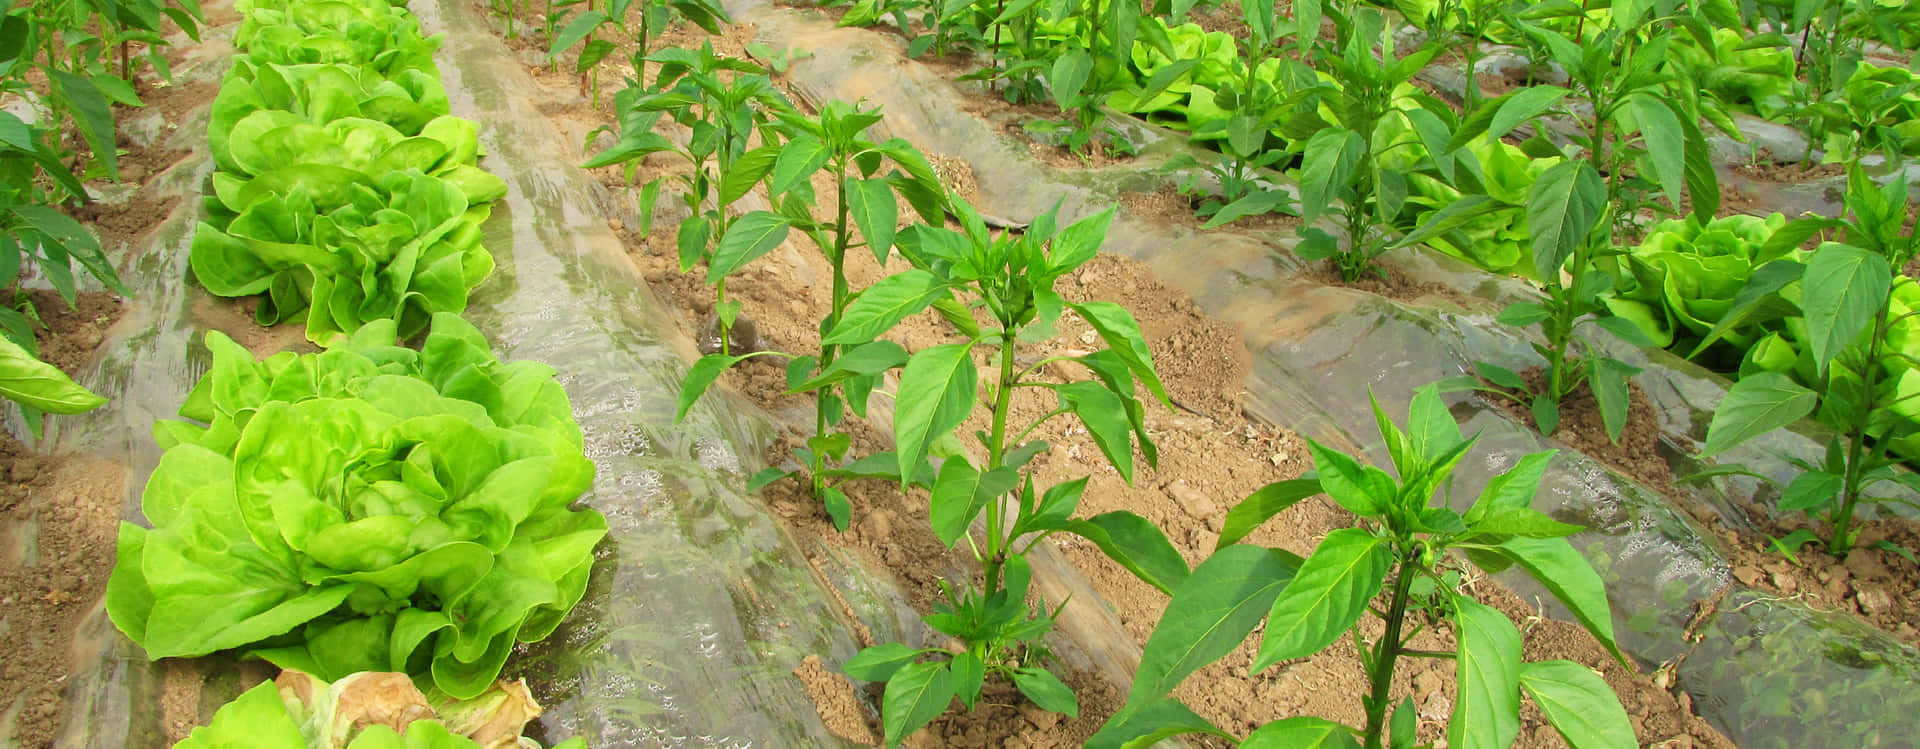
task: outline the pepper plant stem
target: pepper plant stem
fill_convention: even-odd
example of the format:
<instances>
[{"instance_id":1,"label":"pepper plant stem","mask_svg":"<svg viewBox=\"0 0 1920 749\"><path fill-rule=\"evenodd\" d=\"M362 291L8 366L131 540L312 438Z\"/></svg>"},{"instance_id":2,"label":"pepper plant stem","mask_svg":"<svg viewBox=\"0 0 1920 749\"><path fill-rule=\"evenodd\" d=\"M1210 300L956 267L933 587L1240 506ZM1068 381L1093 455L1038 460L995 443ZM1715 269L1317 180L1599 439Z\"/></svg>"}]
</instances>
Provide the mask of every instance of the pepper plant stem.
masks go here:
<instances>
[{"instance_id":1,"label":"pepper plant stem","mask_svg":"<svg viewBox=\"0 0 1920 749\"><path fill-rule=\"evenodd\" d=\"M1001 332L1000 369L988 446L989 452L987 471L999 469L1004 461L1007 420L1012 392L1017 384L1019 372L1014 360L1014 341L1018 339L1010 328ZM988 557L985 566L986 585L983 593L989 597L999 591L1002 566L1005 561L1005 542L1000 537L1002 530L1000 526L1001 506L997 500L987 504L989 527Z\"/></svg>"},{"instance_id":2,"label":"pepper plant stem","mask_svg":"<svg viewBox=\"0 0 1920 749\"><path fill-rule=\"evenodd\" d=\"M1386 620L1386 631L1377 644L1369 674L1372 690L1366 705L1367 721L1365 740L1365 749L1383 749L1394 666L1398 656L1402 654L1401 636L1412 583L1415 578L1413 561L1403 556L1400 565L1400 573L1394 584L1393 595Z\"/></svg>"}]
</instances>

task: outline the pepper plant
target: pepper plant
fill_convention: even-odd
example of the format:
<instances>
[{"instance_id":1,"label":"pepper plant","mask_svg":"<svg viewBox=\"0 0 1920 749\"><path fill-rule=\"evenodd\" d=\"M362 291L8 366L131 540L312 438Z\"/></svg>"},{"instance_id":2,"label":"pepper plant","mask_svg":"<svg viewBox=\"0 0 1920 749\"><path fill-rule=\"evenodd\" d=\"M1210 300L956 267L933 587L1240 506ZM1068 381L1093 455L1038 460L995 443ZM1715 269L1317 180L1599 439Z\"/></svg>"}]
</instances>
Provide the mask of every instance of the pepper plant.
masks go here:
<instances>
[{"instance_id":1,"label":"pepper plant","mask_svg":"<svg viewBox=\"0 0 1920 749\"><path fill-rule=\"evenodd\" d=\"M1113 512L1082 520L1071 517L1087 485L1084 477L1040 490L1025 467L1049 445L1030 438L1034 430L1057 416L1075 415L1122 478L1132 481L1136 446L1150 465L1157 459L1135 383L1167 403L1137 323L1122 307L1109 302L1068 303L1053 288L1055 281L1094 257L1113 215L1112 209L1059 228L1056 208L1034 219L1025 233L991 235L979 214L957 199L952 204L963 231L917 225L902 232L897 243L914 267L877 283L857 297L825 340L845 344L868 340L906 317L945 300L965 299L965 306L939 308L965 340L915 351L903 366L894 415L897 474L903 485L925 475L929 454L943 457L930 482L930 519L935 535L949 547L964 540L982 569L981 583L942 581L945 597L924 620L932 629L965 643L961 652L888 643L863 650L844 666L850 677L888 683L881 708L887 743L894 746L943 712L956 696L968 709L977 704L986 677L1006 677L1041 709L1077 715L1077 702L1069 688L1042 667L1046 651L1040 644L1058 610L1029 609L1025 601L1031 570L1024 556L1034 544L1059 531L1082 535L1146 582L1169 591L1189 572L1178 552L1147 520L1131 513ZM1049 329L1069 309L1097 330L1108 347L1092 354L1048 358L1026 365L1017 354L1022 342ZM982 401L975 356L982 356L995 371L986 387L990 426L977 433L979 451L959 450L952 435ZM1027 388L1053 390L1058 406L1024 425L1011 421L1014 393ZM1076 365L1091 375L1086 379L1052 383L1036 376L1056 363Z\"/></svg>"},{"instance_id":2,"label":"pepper plant","mask_svg":"<svg viewBox=\"0 0 1920 749\"><path fill-rule=\"evenodd\" d=\"M1213 75L1236 79L1237 86L1214 91L1214 103L1230 115L1223 119L1211 119L1194 130L1195 139L1216 138L1222 158L1203 168L1219 182L1219 197L1203 199L1195 213L1208 219L1207 228L1223 225L1243 217L1278 211L1293 212L1288 193L1261 179L1258 172L1291 159L1293 154L1276 142L1272 122L1289 122L1296 103L1284 78L1269 75L1268 70L1279 70L1296 78L1311 78L1312 72L1286 62L1271 66L1269 60L1282 59L1283 44L1293 27L1281 15L1277 0L1259 0L1242 4L1242 20L1249 30L1244 37L1233 37L1241 52L1233 64L1207 55L1195 60L1173 59L1168 65L1156 69L1144 92L1135 98L1149 102L1175 80L1188 75L1195 67L1210 68ZM1161 24L1144 24L1142 34L1160 49L1172 50L1172 41L1155 38L1166 34ZM1165 171L1203 166L1189 154L1182 153L1167 161ZM1190 181L1182 186L1182 192L1199 192L1198 186Z\"/></svg>"},{"instance_id":3,"label":"pepper plant","mask_svg":"<svg viewBox=\"0 0 1920 749\"><path fill-rule=\"evenodd\" d=\"M1066 27L1073 31L1053 53L1055 57L1046 72L1046 80L1055 105L1072 118L1064 144L1076 154L1087 148L1126 154L1133 149L1121 133L1105 125L1104 101L1118 89L1121 80L1131 85L1130 59L1137 36L1141 7L1140 3L1120 0L1083 0L1065 8Z\"/></svg>"},{"instance_id":4,"label":"pepper plant","mask_svg":"<svg viewBox=\"0 0 1920 749\"><path fill-rule=\"evenodd\" d=\"M650 90L634 79L614 98L621 130L617 143L585 162L585 168L624 164L633 169L649 153L672 152L688 165L688 172L671 176L683 188L679 196L690 216L679 225L676 242L681 273L706 262L708 283L715 285L715 310L722 353L731 353L730 332L739 312L739 302L726 299L726 276L779 244L787 235L791 222L780 214L759 210L735 217L732 207L768 174L780 152L776 116L793 108L774 87L762 68L750 62L716 55L708 42L697 51L669 47L646 58L660 65L657 86ZM675 143L653 129L663 112L691 133L685 143ZM644 187L639 198L643 225L650 226L661 177ZM749 149L757 135L759 147Z\"/></svg>"},{"instance_id":5,"label":"pepper plant","mask_svg":"<svg viewBox=\"0 0 1920 749\"><path fill-rule=\"evenodd\" d=\"M1547 295L1543 301L1514 303L1500 314L1500 322L1520 326L1538 325L1546 344L1533 346L1546 363L1544 384L1534 392L1513 372L1482 362L1477 367L1494 385L1522 391L1540 432L1550 435L1559 424L1559 404L1583 382L1590 384L1609 438L1617 442L1627 420L1629 379L1638 369L1605 355L1575 335L1579 327L1591 323L1639 346L1651 343L1634 323L1609 315L1601 296L1614 282L1594 261L1621 253L1616 238L1625 228L1637 226L1647 193L1656 189L1677 212L1684 197L1690 200L1694 216L1710 221L1718 207L1719 192L1707 141L1700 127L1701 103L1682 73L1662 66L1677 23L1693 29L1703 22L1687 16L1643 17L1652 10L1636 3L1638 15L1615 16L1615 24L1589 31L1584 44L1529 20L1509 15L1508 22L1537 40L1568 73L1572 87L1537 85L1487 101L1463 122L1450 147L1461 148L1476 137L1499 138L1547 113L1573 120L1579 129L1570 137L1578 152L1541 174L1528 191L1526 208L1535 271ZM1551 148L1537 126L1532 148Z\"/></svg>"},{"instance_id":6,"label":"pepper plant","mask_svg":"<svg viewBox=\"0 0 1920 749\"><path fill-rule=\"evenodd\" d=\"M1920 491L1920 475L1893 471L1899 460L1888 456L1889 446L1920 431L1920 424L1895 409L1920 393L1903 378L1889 378L1888 370L1911 372L1915 359L1889 342L1889 330L1918 313L1893 314L1888 300L1896 285L1915 283L1895 273L1920 252L1920 243L1909 223L1908 184L1902 174L1883 187L1873 183L1856 163L1851 169L1842 218L1807 217L1788 224L1769 241L1770 249L1793 248L1819 232L1838 230L1840 240L1824 242L1801 262L1790 256L1774 261L1756 273L1740 296L1758 304L1798 290L1807 344L1817 375L1810 389L1781 372L1760 372L1741 377L1729 390L1710 423L1702 458L1716 454L1817 412L1819 420L1837 428L1819 462L1793 461L1803 471L1785 487L1777 508L1785 512L1800 511L1827 524L1826 536L1820 540L1834 556L1843 558L1858 545L1857 512L1862 505L1897 503L1920 509L1920 503L1879 493L1878 487L1902 486ZM1739 466L1717 468L1714 473L1742 473L1768 480Z\"/></svg>"},{"instance_id":7,"label":"pepper plant","mask_svg":"<svg viewBox=\"0 0 1920 749\"><path fill-rule=\"evenodd\" d=\"M164 76L167 72L161 32L163 19L171 19L190 36L197 37L201 12L195 0L105 0L97 3L78 0L54 0L11 5L0 18L0 96L25 94L30 73L45 89L31 99L54 124L52 146L68 159L77 152L57 137L70 126L91 153L91 163L106 177L118 180L116 137L111 105L143 106L132 84L134 71L129 49L133 42L147 43L150 52L143 58ZM119 55L119 66L112 65L115 48Z\"/></svg>"},{"instance_id":8,"label":"pepper plant","mask_svg":"<svg viewBox=\"0 0 1920 749\"><path fill-rule=\"evenodd\" d=\"M724 9L714 0L632 0L606 0L604 9L595 9L590 1L586 10L568 22L551 41L548 54L551 60L577 45L581 48L575 62L575 73L581 75L580 89L583 96L591 90L595 107L599 104L598 65L618 47L606 37L615 31L625 31L638 47L629 59L635 70L633 78L645 91L647 63L657 37L677 17L685 19L711 34L719 34L721 25L729 20ZM630 10L637 17L629 20Z\"/></svg>"},{"instance_id":9,"label":"pepper plant","mask_svg":"<svg viewBox=\"0 0 1920 749\"><path fill-rule=\"evenodd\" d=\"M769 226L784 222L770 240L747 247L749 254L719 260L729 267L743 264L770 249L794 227L806 234L828 259L832 269L830 309L820 328L824 335L838 326L855 294L844 267L849 253L864 246L882 266L891 256L899 219L896 195L912 204L923 221L944 222L945 190L921 153L902 138L876 143L863 137L866 130L881 120L880 113L831 100L816 118L787 110L777 124L785 140L750 151L741 168L764 174L768 193L778 206ZM848 409L864 418L869 397L886 371L907 362L907 352L895 342L870 339L880 331L868 331L868 340L827 339L818 356L791 357L788 366L789 383L799 392L813 392L816 399L816 430L796 456L806 469L813 496L821 499L836 527L845 531L852 512L848 498L831 480L885 477L889 474L840 465L852 440L848 434L834 432ZM679 399L679 416L684 415L724 369L756 356L789 356L780 352L710 353L691 366ZM834 212L826 218L813 215L818 202L811 178L823 170L833 178ZM750 490L794 474L775 467L759 472L750 483ZM879 174L887 161L904 169Z\"/></svg>"},{"instance_id":10,"label":"pepper plant","mask_svg":"<svg viewBox=\"0 0 1920 749\"><path fill-rule=\"evenodd\" d=\"M1417 719L1411 698L1392 701L1392 680L1400 657L1453 659L1457 690L1446 739L1454 747L1511 747L1520 729L1520 698L1524 692L1573 747L1636 747L1634 732L1618 700L1598 674L1572 661L1522 662L1522 635L1504 614L1445 584L1446 572L1467 562L1491 573L1519 566L1545 587L1617 658L1611 616L1601 579L1565 538L1582 528L1560 522L1530 506L1553 452L1532 453L1491 482L1464 514L1451 509L1450 475L1478 438L1465 439L1435 386L1417 392L1404 430L1374 402L1373 411L1399 477L1309 440L1318 477L1279 482L1260 489L1227 514L1216 552L1176 586L1165 613L1148 640L1125 706L1086 745L1092 747L1146 746L1166 737L1194 733L1233 738L1169 695L1190 674L1233 651L1265 620L1261 647L1249 670L1256 674L1281 662L1313 655L1350 636L1367 676L1363 726L1349 726L1312 716L1290 717L1260 726L1242 741L1248 747L1414 747ZM1296 502L1323 492L1358 517L1355 526L1331 531L1305 560L1283 550L1239 543L1251 532ZM1427 626L1409 620L1410 605L1418 587L1435 589L1457 644L1453 651L1416 650L1412 638ZM1360 621L1370 612L1383 620L1382 635L1369 642ZM1385 592L1385 611L1370 604Z\"/></svg>"},{"instance_id":11,"label":"pepper plant","mask_svg":"<svg viewBox=\"0 0 1920 749\"><path fill-rule=\"evenodd\" d=\"M1322 120L1316 112L1305 112L1288 128L1312 134L1306 141L1300 173L1302 240L1296 251L1308 260L1330 260L1345 281L1352 282L1368 275L1383 275L1374 259L1396 245L1378 230L1396 220L1406 207L1409 174L1428 174L1452 181L1455 164L1445 149L1457 118L1447 104L1409 85L1412 78L1436 56L1440 48L1430 43L1402 57L1397 56L1383 16L1376 8L1354 8L1349 12L1327 9L1337 28L1336 41L1330 46L1315 38L1301 42L1312 49L1317 68L1331 76L1331 83L1318 83L1301 94L1332 112L1331 122ZM1337 202L1342 206L1344 242L1313 223ZM1393 135L1410 129L1416 138L1400 138ZM1391 119L1402 119L1406 125L1385 127Z\"/></svg>"}]
</instances>

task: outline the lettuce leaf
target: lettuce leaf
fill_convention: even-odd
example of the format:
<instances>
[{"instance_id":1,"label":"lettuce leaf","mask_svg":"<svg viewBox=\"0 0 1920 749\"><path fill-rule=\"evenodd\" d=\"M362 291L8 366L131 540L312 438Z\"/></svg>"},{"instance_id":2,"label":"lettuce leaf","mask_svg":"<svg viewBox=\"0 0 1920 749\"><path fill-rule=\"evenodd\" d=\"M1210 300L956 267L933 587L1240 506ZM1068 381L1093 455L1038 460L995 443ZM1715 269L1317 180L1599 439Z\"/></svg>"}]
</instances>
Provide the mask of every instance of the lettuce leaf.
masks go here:
<instances>
[{"instance_id":1,"label":"lettuce leaf","mask_svg":"<svg viewBox=\"0 0 1920 749\"><path fill-rule=\"evenodd\" d=\"M177 749L497 749L540 748L537 743L519 736L525 724L542 713L522 682L498 682L473 699L455 700L416 689L404 674L361 671L330 682L290 669L271 682L263 682L219 709L208 726L196 728ZM585 749L583 738L557 744L554 749Z\"/></svg>"}]
</instances>

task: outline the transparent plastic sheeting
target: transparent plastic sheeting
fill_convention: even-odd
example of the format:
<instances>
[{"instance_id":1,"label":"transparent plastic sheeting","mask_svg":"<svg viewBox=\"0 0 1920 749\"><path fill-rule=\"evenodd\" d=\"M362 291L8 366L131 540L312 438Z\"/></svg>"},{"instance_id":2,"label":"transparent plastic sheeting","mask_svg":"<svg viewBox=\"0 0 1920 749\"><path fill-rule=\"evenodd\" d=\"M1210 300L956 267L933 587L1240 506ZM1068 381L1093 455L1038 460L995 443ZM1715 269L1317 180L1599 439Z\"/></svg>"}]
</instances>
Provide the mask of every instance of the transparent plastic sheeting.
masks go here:
<instances>
[{"instance_id":1,"label":"transparent plastic sheeting","mask_svg":"<svg viewBox=\"0 0 1920 749\"><path fill-rule=\"evenodd\" d=\"M107 405L86 414L49 418L46 439L36 448L44 452L90 454L125 466L127 472L122 517L138 521L141 490L160 456L149 434L154 420L173 416L209 360L198 334L207 327L194 319L210 300L205 292L186 283L191 235L200 210L200 189L213 167L206 155L206 110L202 109L178 122L170 122L157 110L139 110L123 116L122 130L144 144L193 153L151 181L150 195L179 199L154 230L120 253L108 247L109 254L126 258L117 270L130 292L124 317L104 338L100 362L76 378L83 385L112 399ZM113 627L98 600L75 627L73 674L67 685L67 712L60 747L163 747L161 711L162 670ZM202 28L205 42L195 43L176 33L185 57L173 67L175 85L218 86L233 52L230 43L233 26ZM112 185L99 198L108 202L130 199L130 189ZM14 409L8 430L17 435L27 434ZM230 8L230 1L206 4L204 9Z\"/></svg>"},{"instance_id":2,"label":"transparent plastic sheeting","mask_svg":"<svg viewBox=\"0 0 1920 749\"><path fill-rule=\"evenodd\" d=\"M550 640L519 651L508 668L529 679L548 711L533 732L549 742L579 734L595 746L838 746L790 669L808 652L839 662L855 650L845 623L800 555L759 503L741 495L743 454L754 461L770 434L766 423L711 397L681 425L673 425L673 405L691 345L651 297L606 226L594 185L570 165L577 159L538 113L525 72L488 32L430 3L414 6L430 33L449 33L440 66L458 115L480 122L488 167L511 187L486 228L499 269L478 291L468 314L506 359L537 359L554 366L573 401L599 476L584 501L607 515L610 527L587 598ZM188 254L203 182L212 167L205 154L205 109L162 135L193 155L161 177L156 189L181 199L164 223L129 252L122 276L135 293L126 318L111 334L102 363L80 379L90 388L117 396L109 406L86 415L52 420L51 448L101 454L129 466L124 518L138 519L140 490L160 455L148 434L154 419L171 417L208 361L199 337L210 325L202 316L223 304L188 281ZM71 685L64 747L164 747L161 710L163 666L151 663L94 608L75 638L82 659ZM221 80L232 30L215 28L175 71L179 85ZM195 665L201 720L238 691L231 664Z\"/></svg>"},{"instance_id":3,"label":"transparent plastic sheeting","mask_svg":"<svg viewBox=\"0 0 1920 749\"><path fill-rule=\"evenodd\" d=\"M1769 620L1750 625L1723 612L1703 625L1705 641L1692 645L1681 635L1699 603L1730 589L1728 600L1756 597L1729 580L1728 566L1691 513L1604 466L1463 394L1449 399L1466 432L1482 434L1478 446L1455 474L1454 501L1469 504L1489 479L1532 451L1560 449L1535 506L1591 530L1571 538L1607 580L1619 643L1646 667L1682 657L1679 678L1709 720L1743 747L1820 745L1858 719L1840 709L1799 712L1799 720L1751 721L1749 710L1771 698L1779 679L1825 694L1849 693L1857 705L1887 704L1914 691L1913 650L1852 620L1821 619L1792 602L1768 603ZM1387 466L1368 404L1369 391L1390 412L1403 414L1418 385L1467 372L1476 359L1520 369L1533 363L1528 342L1492 322L1506 303L1538 296L1521 282L1495 277L1443 256L1396 252L1386 258L1414 282L1444 285L1462 303L1436 308L1412 306L1304 279L1305 264L1284 251L1295 240L1279 233L1199 232L1121 216L1103 249L1139 259L1213 315L1241 325L1255 359L1247 406L1250 414L1328 443L1361 450ZM1065 222L1105 209L1122 189L1151 188L1164 179L1152 173L1179 147L1177 136L1157 138L1130 164L1091 170L1062 170L1047 166L996 126L964 111L957 86L922 66L905 64L902 40L888 32L838 28L816 12L776 8L761 0L742 0L728 5L737 20L755 24L762 44L809 53L792 61L784 77L806 99L862 100L886 113L878 135L905 137L930 154L954 156L972 166L981 210L1019 222L1059 200ZM1662 444L1664 455L1682 475L1700 467L1692 461L1726 381L1664 352L1622 349L1615 341L1598 341L1615 356L1647 370L1637 378L1654 403L1665 434L1684 445ZM1777 433L1726 456L1782 478L1792 471L1777 452L1814 456L1818 434ZM1772 504L1751 481L1685 487L1685 501L1711 508L1727 522L1737 522L1734 504ZM1773 647L1796 656L1728 666L1717 655L1754 649L1743 628L1774 627L1783 620L1796 623ZM1824 206L1817 190L1784 188L1763 196L1789 215ZM1885 737L1920 735L1920 710L1878 712L1877 724ZM1502 580L1527 597L1551 598L1534 583L1509 576ZM1843 637L1848 648L1828 647Z\"/></svg>"},{"instance_id":4,"label":"transparent plastic sheeting","mask_svg":"<svg viewBox=\"0 0 1920 749\"><path fill-rule=\"evenodd\" d=\"M411 7L431 33L447 33L440 66L457 114L480 123L488 168L511 186L488 226L487 244L500 265L468 313L507 359L542 359L560 370L601 473L586 501L607 515L613 530L585 602L550 640L519 652L509 667L529 679L549 711L535 732L550 741L581 734L594 746L834 746L790 668L809 652L838 664L854 650L844 622L819 585L824 576L870 627L912 641L924 636L895 590L845 555L820 553L823 576L815 576L773 519L738 487L769 435L766 421L738 402L710 395L681 426L672 425L673 400L692 345L647 291L606 226L607 196L571 166L580 156L540 115L533 82L471 6L420 0ZM1728 586L1726 566L1687 516L1603 467L1565 449L1543 492L1543 508L1594 529L1573 539L1608 579L1622 645L1649 664L1682 656L1681 681L1712 721L1745 747L1808 745L1855 729L1861 719L1837 708L1803 711L1793 720L1759 720L1783 682L1796 691L1884 706L1913 684L1913 652L1876 633L1737 590L1705 626L1698 646L1679 639L1693 604ZM1493 311L1530 291L1447 260L1401 253L1391 259L1417 281L1441 283L1473 301L1468 311L1414 308L1301 280L1286 237L1220 232L1205 234L1121 218L1105 249L1141 259L1212 314L1242 325L1255 356L1249 412L1325 442L1375 446L1367 387L1391 410L1403 410L1414 386L1463 371L1472 358L1522 365L1527 344L1491 325ZM1148 156L1120 168L1082 172L1050 170L996 128L960 110L961 94L921 66L902 65L897 37L836 27L823 17L755 2L729 7L775 49L805 48L786 76L806 98L866 99L888 114L880 129L973 166L983 211L1018 221L1060 200L1065 221L1104 209L1119 189L1154 184L1151 171L1180 141L1161 137ZM187 254L206 163L204 112L164 136L198 152L159 179L182 202L121 273L137 294L86 386L122 395L100 412L54 420L54 447L98 453L129 465L126 517L137 517L139 490L159 456L147 435L152 420L171 415L206 362L195 314L211 302L187 278ZM67 746L159 746L160 673L95 610L81 629L76 649L89 655L70 688ZM1658 352L1642 379L1669 434L1698 440L1722 383ZM1483 438L1455 481L1456 497L1469 498L1520 455L1550 446L1529 429L1461 397L1455 413ZM1138 649L1098 606L1074 606L1093 613L1062 623L1072 656L1122 680ZM187 80L218 81L226 54L216 29L176 73ZM1045 583L1090 603L1097 600L1066 564L1042 559ZM1878 712L1873 723L1887 738L1920 734L1920 710ZM1693 498L1722 510L1754 489L1731 484L1697 491ZM201 693L202 716L236 690L216 668ZM1768 446L1810 450L1813 441L1789 434Z\"/></svg>"}]
</instances>

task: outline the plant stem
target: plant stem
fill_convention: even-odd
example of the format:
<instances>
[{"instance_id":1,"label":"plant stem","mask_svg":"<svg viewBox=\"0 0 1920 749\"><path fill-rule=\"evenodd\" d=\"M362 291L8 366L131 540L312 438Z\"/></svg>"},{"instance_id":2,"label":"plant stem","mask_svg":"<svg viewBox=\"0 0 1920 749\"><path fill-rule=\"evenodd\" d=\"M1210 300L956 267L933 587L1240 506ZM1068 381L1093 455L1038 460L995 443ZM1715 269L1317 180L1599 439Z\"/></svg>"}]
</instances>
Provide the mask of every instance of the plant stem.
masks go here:
<instances>
[{"instance_id":1,"label":"plant stem","mask_svg":"<svg viewBox=\"0 0 1920 749\"><path fill-rule=\"evenodd\" d=\"M1836 514L1831 516L1832 536L1828 543L1829 552L1843 561L1851 551L1853 544L1852 520L1864 487L1867 461L1863 455L1868 437L1866 432L1873 410L1871 406L1876 388L1880 367L1878 363L1881 344L1887 333L1889 309L1883 305L1876 318L1861 376L1863 397L1860 402L1868 406L1854 417L1852 428L1848 435L1849 446L1840 506Z\"/></svg>"},{"instance_id":2,"label":"plant stem","mask_svg":"<svg viewBox=\"0 0 1920 749\"><path fill-rule=\"evenodd\" d=\"M1367 723L1364 741L1366 749L1384 749L1383 737L1386 727L1393 673L1396 660L1402 653L1401 633L1410 596L1410 589L1415 577L1411 560L1402 559L1398 576L1394 584L1393 594L1386 622L1386 631L1377 644L1369 675L1372 691L1366 705Z\"/></svg>"},{"instance_id":3,"label":"plant stem","mask_svg":"<svg viewBox=\"0 0 1920 749\"><path fill-rule=\"evenodd\" d=\"M832 166L835 177L837 216L834 226L835 235L834 246L827 248L833 273L831 304L824 330L832 331L843 314L850 294L849 282L844 271L844 259L849 244L848 231L849 213L846 186L847 159L843 156L835 159ZM816 435L825 435L828 427L827 389L816 392ZM822 345L820 371L825 371L837 357L839 345Z\"/></svg>"},{"instance_id":4,"label":"plant stem","mask_svg":"<svg viewBox=\"0 0 1920 749\"><path fill-rule=\"evenodd\" d=\"M1016 333L1009 325L1000 335L1000 373L996 390L991 431L988 444L989 453L987 471L998 469L1004 460L1006 429L1011 397L1019 376L1014 360ZM985 567L986 586L984 594L990 596L1000 590L1001 568L1006 559L1005 541L1001 540L1000 516L1002 511L998 500L988 503L987 510L989 522L988 555Z\"/></svg>"}]
</instances>

